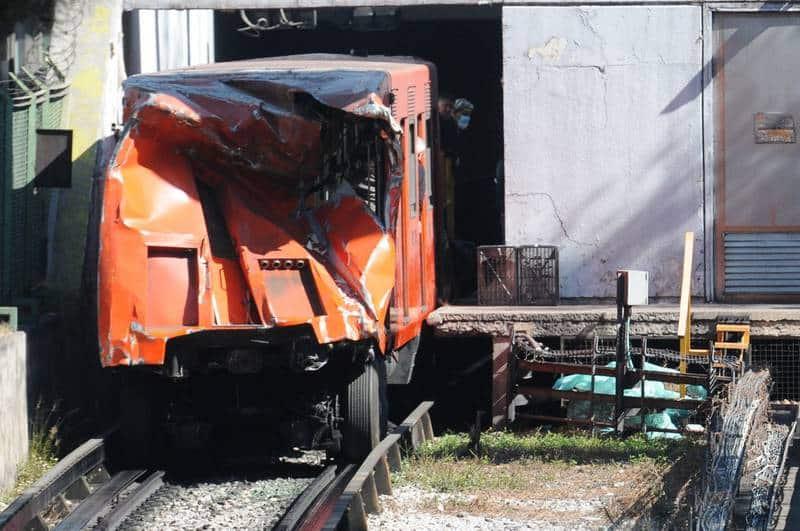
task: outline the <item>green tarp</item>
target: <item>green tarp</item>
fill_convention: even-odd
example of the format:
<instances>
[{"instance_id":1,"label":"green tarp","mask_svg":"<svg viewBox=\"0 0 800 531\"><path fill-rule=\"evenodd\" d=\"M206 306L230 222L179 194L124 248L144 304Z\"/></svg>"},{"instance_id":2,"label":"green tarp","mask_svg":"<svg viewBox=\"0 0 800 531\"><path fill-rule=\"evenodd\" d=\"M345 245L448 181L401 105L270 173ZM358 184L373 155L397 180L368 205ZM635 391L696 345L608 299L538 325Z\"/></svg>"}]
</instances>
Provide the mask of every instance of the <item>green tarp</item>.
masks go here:
<instances>
[{"instance_id":1,"label":"green tarp","mask_svg":"<svg viewBox=\"0 0 800 531\"><path fill-rule=\"evenodd\" d=\"M680 409L666 409L660 412L649 413L645 415L645 423L647 427L665 429L677 429L679 419L688 415L688 411ZM560 391L592 391L592 375L574 374L559 378L552 388ZM649 398L680 399L679 391L666 388L663 382L645 381L644 395ZM582 400L571 400L567 412L568 417L585 419L591 416L591 402ZM616 393L615 377L595 375L594 380L594 393L612 395ZM614 404L604 403L595 403L594 413L595 418L610 421L613 417ZM702 400L707 397L707 391L704 387L695 385L686 385L686 393L688 397ZM661 372L678 373L676 370L645 362L645 370ZM641 380L633 387L624 391L625 396L640 397L642 393ZM625 419L626 427L641 427L641 416L633 416ZM678 433L648 432L649 437L680 438ZM611 368L616 367L616 362L611 362L605 366Z\"/></svg>"}]
</instances>

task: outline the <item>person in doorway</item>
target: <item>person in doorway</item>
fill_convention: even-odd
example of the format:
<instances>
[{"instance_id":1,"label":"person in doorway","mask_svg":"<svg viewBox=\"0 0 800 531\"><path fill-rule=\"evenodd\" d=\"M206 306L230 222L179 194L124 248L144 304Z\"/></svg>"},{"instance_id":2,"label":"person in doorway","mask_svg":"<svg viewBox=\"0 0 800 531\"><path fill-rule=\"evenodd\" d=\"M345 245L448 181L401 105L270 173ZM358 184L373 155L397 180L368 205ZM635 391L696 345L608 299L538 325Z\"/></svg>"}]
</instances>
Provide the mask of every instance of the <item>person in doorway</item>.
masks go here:
<instances>
[{"instance_id":1,"label":"person in doorway","mask_svg":"<svg viewBox=\"0 0 800 531\"><path fill-rule=\"evenodd\" d=\"M456 241L455 224L455 197L456 181L463 178L461 164L464 153L464 132L469 126L474 106L470 101L464 98L453 99L446 95L442 95L437 102L437 109L439 117L442 162L439 166L443 172L442 205L441 203L443 232L440 238L444 248L442 269L446 278L452 281L443 283L442 302L446 302L457 293L459 270L456 264L459 260L467 258L462 256L464 252L458 252L463 246Z\"/></svg>"},{"instance_id":2,"label":"person in doorway","mask_svg":"<svg viewBox=\"0 0 800 531\"><path fill-rule=\"evenodd\" d=\"M464 98L459 98L454 102L452 114L459 131L463 131L468 128L471 120L471 116L475 106L468 100Z\"/></svg>"}]
</instances>

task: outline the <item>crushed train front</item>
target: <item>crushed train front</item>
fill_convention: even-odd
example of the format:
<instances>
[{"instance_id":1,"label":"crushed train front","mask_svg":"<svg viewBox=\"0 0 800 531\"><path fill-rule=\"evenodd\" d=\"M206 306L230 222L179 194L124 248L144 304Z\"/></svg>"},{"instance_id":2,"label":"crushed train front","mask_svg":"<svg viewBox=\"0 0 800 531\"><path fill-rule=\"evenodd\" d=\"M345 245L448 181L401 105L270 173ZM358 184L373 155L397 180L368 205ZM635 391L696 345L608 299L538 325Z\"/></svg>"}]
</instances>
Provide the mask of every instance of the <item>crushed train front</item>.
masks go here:
<instances>
[{"instance_id":1,"label":"crushed train front","mask_svg":"<svg viewBox=\"0 0 800 531\"><path fill-rule=\"evenodd\" d=\"M392 235L401 179L398 127L384 103L389 75L379 71L322 69L309 66L303 71L277 69L270 67L207 72L203 70L133 77L125 84L125 126L104 177L98 272L99 343L103 366L165 365L169 342L194 335L203 346L259 346L306 338L308 346L372 340L383 351L387 342L386 322L395 280L396 255ZM309 352L309 364L319 359L319 352ZM287 336L288 327L298 332Z\"/></svg>"}]
</instances>

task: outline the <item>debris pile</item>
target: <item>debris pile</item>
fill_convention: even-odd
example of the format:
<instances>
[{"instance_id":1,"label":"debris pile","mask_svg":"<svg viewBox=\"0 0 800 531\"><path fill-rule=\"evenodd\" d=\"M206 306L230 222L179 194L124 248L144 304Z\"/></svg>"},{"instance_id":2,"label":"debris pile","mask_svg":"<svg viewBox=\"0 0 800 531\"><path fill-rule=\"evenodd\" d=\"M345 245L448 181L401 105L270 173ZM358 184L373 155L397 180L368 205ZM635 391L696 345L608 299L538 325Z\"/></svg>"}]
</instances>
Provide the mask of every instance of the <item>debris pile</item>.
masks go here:
<instances>
[{"instance_id":1,"label":"debris pile","mask_svg":"<svg viewBox=\"0 0 800 531\"><path fill-rule=\"evenodd\" d=\"M734 503L745 459L749 436L754 425L759 425L766 420L769 397L768 392L770 379L768 371L748 371L739 380L728 387L727 396L715 401L709 423L709 437L706 467L704 474L701 493L696 503L697 529L702 530L725 529L731 518Z\"/></svg>"},{"instance_id":2,"label":"debris pile","mask_svg":"<svg viewBox=\"0 0 800 531\"><path fill-rule=\"evenodd\" d=\"M766 529L769 523L770 512L774 489L782 461L785 440L789 434L790 428L783 424L768 423L764 428L757 431L759 435L751 446L748 462L748 468L752 470L753 478L749 511L745 518L748 530L753 529Z\"/></svg>"}]
</instances>

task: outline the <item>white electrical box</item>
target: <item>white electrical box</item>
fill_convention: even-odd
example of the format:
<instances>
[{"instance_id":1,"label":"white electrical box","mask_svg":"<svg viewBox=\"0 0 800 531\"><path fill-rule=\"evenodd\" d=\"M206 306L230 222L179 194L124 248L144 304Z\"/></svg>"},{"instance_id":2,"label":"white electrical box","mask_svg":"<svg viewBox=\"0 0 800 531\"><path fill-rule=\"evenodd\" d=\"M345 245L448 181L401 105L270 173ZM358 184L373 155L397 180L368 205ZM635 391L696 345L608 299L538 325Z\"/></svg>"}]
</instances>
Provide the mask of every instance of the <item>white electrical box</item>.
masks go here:
<instances>
[{"instance_id":1,"label":"white electrical box","mask_svg":"<svg viewBox=\"0 0 800 531\"><path fill-rule=\"evenodd\" d=\"M628 306L648 305L649 293L649 273L646 271L630 270L618 270L618 276L622 277L623 285L623 305Z\"/></svg>"}]
</instances>

